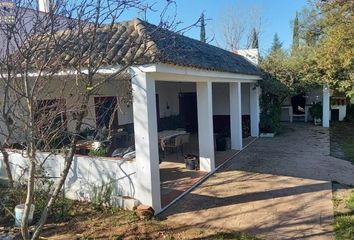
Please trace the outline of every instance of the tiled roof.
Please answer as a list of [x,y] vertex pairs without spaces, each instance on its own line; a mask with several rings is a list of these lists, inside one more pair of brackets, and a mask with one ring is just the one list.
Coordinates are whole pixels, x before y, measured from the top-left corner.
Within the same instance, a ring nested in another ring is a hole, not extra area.
[[[63,34],[55,41],[55,51],[59,52],[56,57],[52,60],[50,65],[60,67],[71,66],[80,62],[81,65],[89,64],[89,60],[102,61],[102,66],[108,66],[124,64],[130,62],[137,65],[141,64],[156,63],[164,63],[209,70],[235,73],[257,75],[261,74],[258,68],[244,57],[200,41],[185,36],[154,25],[138,19],[133,20],[114,24],[115,25],[103,25],[96,31],[95,35],[99,41],[94,41],[96,46],[92,47],[92,32],[89,27],[75,37],[75,30],[67,30],[57,34]],[[76,41],[67,41],[71,36]],[[37,56],[33,56],[33,58],[40,57],[40,52]],[[67,33],[68,37],[62,37]]]
[[143,21],[139,21],[143,27],[144,31],[148,34],[156,47],[157,51],[158,51],[157,58],[159,62],[191,67],[210,70],[226,72],[246,74],[259,75],[261,74],[258,68],[244,57],[225,50],[203,42],[170,31],[165,29],[159,28],[153,25]]

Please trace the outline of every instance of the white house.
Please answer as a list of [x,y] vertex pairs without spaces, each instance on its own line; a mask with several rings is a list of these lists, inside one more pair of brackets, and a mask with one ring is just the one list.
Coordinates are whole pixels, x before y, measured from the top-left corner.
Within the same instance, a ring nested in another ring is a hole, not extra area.
[[[113,79],[104,85],[97,94],[90,98],[87,115],[84,121],[86,126],[96,129],[103,127],[107,119],[102,117],[101,108],[108,108],[109,117],[112,117],[115,130],[121,129],[128,134],[132,134],[132,141],[135,147],[135,157],[130,159],[113,157],[93,157],[76,154],[65,187],[66,196],[73,199],[90,200],[93,188],[104,181],[113,180],[114,186],[114,194],[121,206],[125,206],[125,199],[134,199],[142,203],[153,207],[157,213],[171,203],[171,199],[165,203],[162,186],[165,181],[162,175],[167,174],[172,183],[179,183],[169,176],[185,174],[184,172],[168,167],[162,170],[164,163],[160,163],[162,156],[160,138],[166,134],[165,130],[174,131],[172,120],[182,115],[182,128],[192,136],[196,144],[192,146],[194,153],[199,156],[201,176],[214,171],[218,165],[219,153],[215,148],[216,136],[221,133],[230,137],[230,149],[237,151],[244,147],[244,136],[259,137],[259,98],[260,90],[257,83],[262,80],[261,73],[256,65],[241,55],[248,56],[250,52],[244,51],[235,54],[216,47],[158,27],[143,21],[136,19],[128,22],[117,23],[109,34],[103,25],[98,34],[103,38],[102,43],[106,43],[110,53],[105,59],[106,65],[102,66],[101,74],[110,74],[120,69],[122,61],[138,51],[132,51],[132,44],[137,43],[139,38],[147,38],[152,52],[147,51],[140,61],[135,63],[123,77]],[[76,79],[73,71],[67,71],[55,76],[43,97],[44,101],[64,103],[68,110],[77,101],[75,89],[70,86],[70,80]],[[58,177],[64,165],[63,157],[59,155],[51,155],[45,162],[49,177]],[[22,175],[26,165],[25,156],[15,150],[10,156],[13,171],[17,178]],[[322,96],[324,109],[323,126],[329,127],[329,89],[324,87]],[[131,97],[131,102],[119,103],[119,112],[111,111],[118,103],[117,99]],[[41,11],[48,12],[48,6],[45,1],[39,3]],[[121,89],[127,84],[132,88],[131,96]],[[39,162],[47,157],[49,153],[38,153]],[[71,60],[67,55],[57,59],[63,59],[62,65]],[[62,88],[64,80],[66,88],[65,95],[57,90]],[[67,110],[65,118],[74,118],[73,114]],[[0,175],[4,176],[3,166],[0,165]],[[179,191],[186,191],[186,188],[178,188]],[[68,129],[75,127],[68,124]],[[198,174],[187,172],[193,176]],[[161,126],[166,122],[168,126]],[[172,198],[179,197],[173,194]],[[254,56],[254,51],[250,54]]]
[[[242,124],[243,115],[249,121],[249,134],[254,137],[259,136],[259,95],[260,91],[257,83],[261,78],[261,74],[257,67],[245,58],[241,56],[216,47],[158,27],[137,19],[128,22],[117,23],[114,34],[106,34],[104,26],[100,29],[102,36],[112,36],[109,41],[112,54],[107,61],[107,65],[102,68],[102,74],[113,72],[120,68],[120,60],[130,54],[128,44],[140,36],[148,36],[154,52],[154,56],[144,56],[144,61],[131,67],[126,79],[114,79],[90,99],[89,111],[85,121],[87,125],[98,126],[100,121],[98,116],[97,103],[103,97],[111,100],[122,96],[120,84],[131,84],[132,90],[132,106],[125,104],[120,107],[120,111],[116,113],[117,127],[128,127],[133,128],[136,157],[130,160],[113,158],[86,157],[78,155],[75,159],[69,176],[65,185],[67,196],[76,199],[86,199],[91,186],[109,177],[117,180],[116,189],[117,195],[130,197],[136,199],[141,203],[152,206],[158,212],[162,210],[161,199],[158,120],[181,114],[181,109],[192,109],[196,118],[190,117],[189,122],[195,123],[191,131],[197,134],[198,155],[200,160],[200,170],[207,173],[216,170],[214,142],[214,128],[226,128],[230,135],[232,149],[239,150],[243,149]],[[52,156],[50,161],[46,160],[52,176],[58,176],[63,166],[63,159],[59,156]],[[22,155],[14,153],[10,156],[15,174],[20,175],[25,163]],[[50,98],[46,95],[45,100],[57,101],[55,91],[60,84],[60,80],[73,76],[70,72],[56,77],[53,81]],[[64,102],[68,106],[75,101],[75,93],[68,90]],[[67,112],[67,118],[73,117]]]

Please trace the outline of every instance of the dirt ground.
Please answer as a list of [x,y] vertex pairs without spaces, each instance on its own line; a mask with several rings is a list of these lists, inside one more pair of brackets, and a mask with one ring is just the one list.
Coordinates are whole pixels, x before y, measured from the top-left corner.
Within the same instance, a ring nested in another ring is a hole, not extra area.
[[[248,240],[256,240],[257,238],[245,233],[220,232],[210,231],[206,229],[198,228],[191,228],[187,230],[172,230],[158,220],[139,220],[131,211],[121,211],[123,210],[113,213],[109,212],[99,213],[86,213],[82,216],[79,216],[69,221],[61,223],[52,223],[45,226],[41,239],[60,240],[99,239],[113,239],[117,240],[124,239],[130,240],[143,239],[166,239],[170,240],[175,239],[225,239]],[[13,233],[19,234],[19,229],[14,229]],[[0,228],[0,240],[1,238],[1,231],[7,231]]]
[[[41,239],[55,240],[108,239],[120,240],[121,239],[133,240],[138,239],[166,239],[170,240],[175,239],[225,239],[248,240],[255,240],[258,239],[248,234],[235,232],[221,232],[211,231],[207,229],[200,228],[178,229],[171,229],[161,221],[155,219],[145,220],[139,219],[135,213],[131,211],[109,208],[102,210],[94,210],[91,205],[87,203],[74,202],[71,208],[70,216],[66,216],[64,221],[59,220],[49,219],[49,223],[45,227]],[[13,228],[14,223],[12,218],[2,216],[0,227],[0,240],[7,239],[15,240],[20,239],[20,230],[17,228]]]

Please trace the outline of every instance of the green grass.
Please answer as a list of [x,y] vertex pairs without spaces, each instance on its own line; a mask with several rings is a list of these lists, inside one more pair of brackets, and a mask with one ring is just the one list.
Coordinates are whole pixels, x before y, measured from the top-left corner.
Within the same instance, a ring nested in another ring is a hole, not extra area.
[[213,239],[220,240],[229,240],[233,239],[234,240],[255,240],[259,239],[255,237],[245,233],[219,233],[214,236],[213,237],[212,235]]
[[349,160],[354,163],[354,137],[350,138],[348,138],[341,143],[341,148],[345,156],[345,158]]
[[353,194],[352,193],[346,202],[346,205],[349,210],[354,214],[354,193]]
[[346,206],[350,211],[349,213],[345,214],[340,214],[335,217],[335,225],[336,239],[339,240],[349,240],[354,238],[354,193],[352,193],[346,202]]

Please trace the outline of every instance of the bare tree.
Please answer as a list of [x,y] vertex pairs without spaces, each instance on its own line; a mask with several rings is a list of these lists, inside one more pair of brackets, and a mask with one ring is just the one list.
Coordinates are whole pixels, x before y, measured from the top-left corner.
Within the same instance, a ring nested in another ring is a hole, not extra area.
[[221,17],[221,21],[219,29],[222,37],[221,41],[217,41],[217,45],[221,46],[232,52],[235,52],[239,49],[244,48],[248,48],[252,40],[253,31],[255,30],[258,36],[260,34],[261,24],[261,20],[260,13],[256,7],[248,9],[241,9],[236,6],[234,7],[230,7],[223,12],[223,16]]
[[225,10],[225,14],[222,18],[221,28],[221,32],[223,37],[223,41],[227,49],[233,52],[236,52],[240,47],[241,41],[245,32],[246,32],[246,22],[244,17],[245,17],[241,12],[236,10],[236,8],[231,8],[226,11]]
[[254,7],[249,11],[248,19],[249,23],[248,24],[248,34],[246,48],[259,48],[259,39],[262,33],[262,20],[260,8]]
[[[142,30],[148,26],[150,33],[163,28],[175,29],[177,24],[174,18],[171,22],[164,19],[168,6],[176,4],[172,1],[168,1],[166,7],[162,11],[159,26],[148,25],[144,26],[137,20],[127,23],[118,23],[123,13],[132,9],[144,12],[150,11],[151,7],[142,0],[85,0],[78,3],[72,2],[67,4],[53,3],[48,14],[30,10],[36,8],[36,1],[28,0],[23,0],[15,12],[15,21],[10,28],[3,31],[12,50],[6,53],[5,57],[1,59],[2,84],[7,87],[8,93],[4,95],[4,104],[3,118],[9,129],[21,129],[20,137],[10,133],[6,134],[6,138],[13,140],[23,139],[24,152],[28,160],[27,181],[27,193],[21,227],[23,239],[38,239],[51,209],[62,189],[70,170],[82,129],[87,123],[86,118],[89,110],[90,98],[101,93],[102,87],[113,82],[124,81],[120,85],[129,96],[130,87],[128,70],[131,66],[154,60],[156,52],[150,40],[150,36]],[[46,175],[45,164],[49,156],[43,159],[39,155],[39,151],[46,151],[55,155],[60,147],[64,158],[64,166],[58,179],[49,193],[48,199],[32,236],[29,234],[28,221],[31,206],[34,201],[36,179]]]

